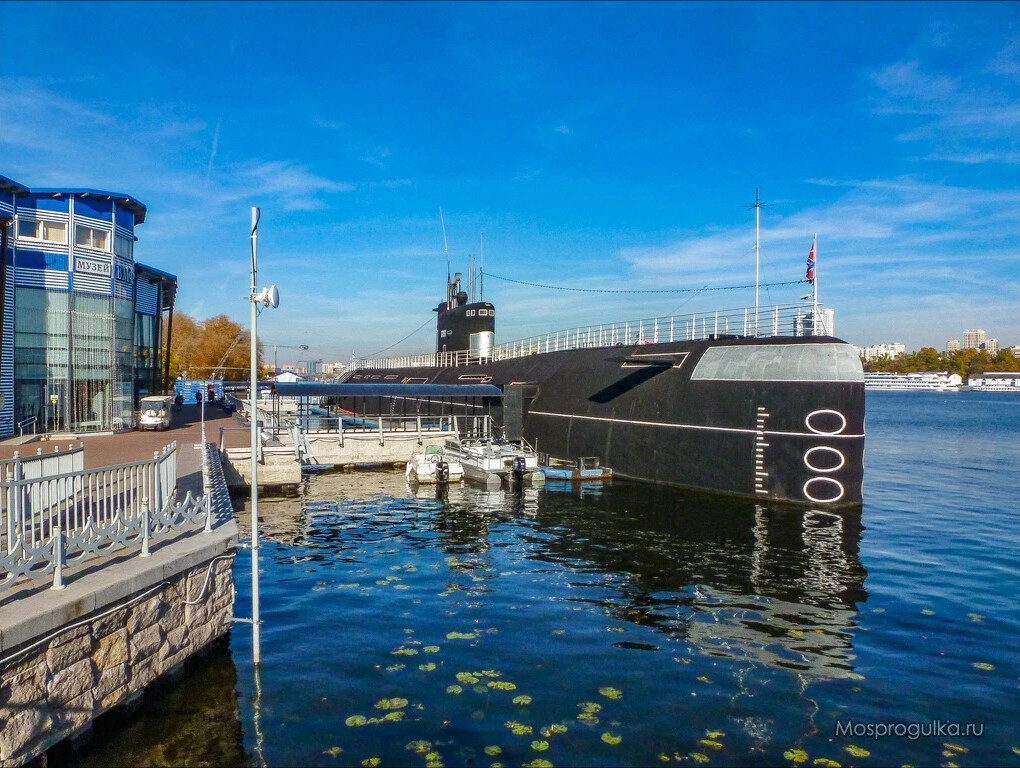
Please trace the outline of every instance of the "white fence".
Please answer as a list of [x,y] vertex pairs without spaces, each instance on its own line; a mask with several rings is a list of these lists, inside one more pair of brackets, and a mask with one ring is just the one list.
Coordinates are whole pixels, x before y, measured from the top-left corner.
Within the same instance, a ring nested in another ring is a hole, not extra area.
[[[147,460],[88,470],[81,469],[81,456],[60,455],[64,465],[51,461],[57,456],[16,457],[0,466],[3,473],[0,483],[0,591],[23,577],[34,578],[53,572],[53,589],[63,588],[62,568],[122,547],[140,546],[140,556],[148,557],[150,539],[202,521],[210,531],[211,512],[209,488],[200,498],[192,498],[190,491],[181,503],[176,503],[177,477],[177,448],[176,441]],[[76,469],[66,466],[77,461]]]
[[[812,305],[791,304],[760,307],[756,313],[753,307],[669,316],[607,324],[587,325],[511,341],[494,347],[490,358],[471,357],[467,350],[431,353],[374,360],[357,359],[350,368],[454,367],[493,360],[511,359],[536,354],[576,349],[730,337],[755,337],[816,335],[825,331],[821,324],[813,324],[814,313]],[[818,312],[819,322],[824,318],[824,313]]]

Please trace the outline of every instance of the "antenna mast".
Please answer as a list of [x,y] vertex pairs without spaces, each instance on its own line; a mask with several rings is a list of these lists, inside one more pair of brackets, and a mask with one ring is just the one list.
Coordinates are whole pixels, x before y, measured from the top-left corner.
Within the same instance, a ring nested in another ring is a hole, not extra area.
[[754,334],[756,338],[758,336],[759,316],[759,294],[760,272],[760,212],[761,208],[769,206],[760,201],[758,188],[756,186],[755,203],[749,207],[755,208],[756,227],[755,232],[755,267]]
[[480,264],[479,277],[480,297],[480,301],[484,301],[484,232],[480,232]]
[[440,208],[441,223],[444,240],[444,250],[446,258],[447,268],[447,279],[449,284],[450,276],[450,263],[445,223],[443,216],[442,208]]

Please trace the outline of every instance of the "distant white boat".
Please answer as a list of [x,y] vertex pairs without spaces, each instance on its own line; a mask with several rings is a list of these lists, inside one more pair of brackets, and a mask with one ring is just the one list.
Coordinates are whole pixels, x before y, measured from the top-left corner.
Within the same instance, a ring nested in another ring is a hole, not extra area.
[[968,385],[970,389],[977,391],[1010,392],[1020,392],[1020,372],[987,372],[987,373],[971,375],[968,379]]
[[961,391],[963,380],[958,374],[949,374],[945,372],[925,372],[901,374],[886,372],[864,372],[864,379],[865,391],[925,391],[956,392]]

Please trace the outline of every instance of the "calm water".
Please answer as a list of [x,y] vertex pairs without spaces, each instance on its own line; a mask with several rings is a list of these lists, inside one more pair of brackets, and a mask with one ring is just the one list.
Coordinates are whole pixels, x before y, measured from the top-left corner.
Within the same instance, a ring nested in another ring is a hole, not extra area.
[[[1020,765],[1020,397],[1004,394],[869,393],[864,510],[841,516],[764,507],[623,482],[590,487],[549,486],[520,496],[462,487],[438,499],[434,488],[411,493],[399,472],[309,477],[302,500],[263,501],[263,655],[258,694],[250,659],[250,629],[238,624],[227,647],[189,666],[184,679],[148,697],[144,713],[75,757],[80,765],[144,764],[393,765],[814,765]],[[981,736],[891,737],[836,734],[837,723],[934,723],[982,726]],[[245,551],[237,559],[237,616],[250,615],[249,558]]]

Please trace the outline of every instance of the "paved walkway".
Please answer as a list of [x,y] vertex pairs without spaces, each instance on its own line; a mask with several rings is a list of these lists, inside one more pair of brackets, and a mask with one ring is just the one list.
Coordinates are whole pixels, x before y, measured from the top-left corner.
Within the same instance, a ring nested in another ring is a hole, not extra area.
[[[178,445],[178,485],[181,495],[190,490],[196,496],[202,494],[201,457],[198,446],[201,442],[201,414],[199,406],[193,403],[184,405],[179,413],[174,414],[171,428],[165,431],[138,431],[93,436],[83,435],[42,440],[19,444],[17,438],[0,442],[0,460],[10,458],[19,450],[22,457],[36,455],[40,448],[43,453],[51,453],[56,446],[63,450],[69,446],[84,445],[84,465],[87,470],[127,462],[148,459],[175,440]],[[220,427],[242,427],[242,422],[235,416],[229,415],[219,407],[207,407],[205,414],[207,441],[218,444]],[[232,447],[250,445],[250,439],[242,431],[227,432],[226,446]]]

